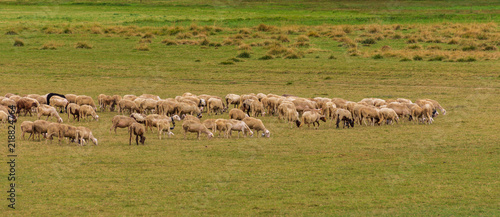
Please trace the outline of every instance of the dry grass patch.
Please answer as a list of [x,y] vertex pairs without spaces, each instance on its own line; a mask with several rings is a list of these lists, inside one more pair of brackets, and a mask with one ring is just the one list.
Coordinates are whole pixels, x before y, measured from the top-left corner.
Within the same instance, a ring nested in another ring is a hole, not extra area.
[[247,44],[241,43],[243,44],[239,45],[237,49],[239,50],[243,50],[250,51],[252,50],[252,46],[251,46]]
[[282,34],[280,35],[276,38],[279,42],[280,41],[286,43],[286,42],[290,42],[289,38],[288,37],[288,36]]
[[177,42],[174,40],[168,39],[168,38],[163,40],[160,42],[166,45],[177,45]]
[[80,49],[92,49],[93,47],[93,46],[86,42],[78,42],[75,44],[75,48]]
[[300,35],[299,37],[298,35],[297,42],[309,42],[310,40],[308,36],[304,35]]
[[65,46],[64,45],[64,43],[54,42],[55,41],[50,41],[42,45],[39,49],[42,50],[55,50],[59,47]]
[[19,47],[21,47],[25,45],[23,40],[19,38],[15,38],[14,41],[14,46]]
[[135,48],[135,50],[142,51],[150,51],[149,45],[145,43],[142,43],[138,44]]
[[177,39],[188,39],[193,37],[194,36],[190,33],[189,32],[185,33],[180,32],[180,34],[179,32],[176,36]]
[[275,27],[270,25],[263,24],[259,24],[256,28],[258,31],[262,31],[267,32],[272,30],[276,28]]

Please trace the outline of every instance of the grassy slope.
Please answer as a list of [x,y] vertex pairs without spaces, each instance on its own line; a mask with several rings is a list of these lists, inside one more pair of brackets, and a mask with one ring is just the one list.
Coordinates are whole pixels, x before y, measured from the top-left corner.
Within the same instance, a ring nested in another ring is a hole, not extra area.
[[[320,41],[317,46],[331,51],[306,54],[305,58],[294,60],[276,59],[268,61],[256,60],[267,51],[254,47],[252,58],[233,65],[219,65],[221,61],[238,54],[234,47],[164,46],[158,36],[150,45],[151,51],[143,52],[133,50],[140,38],[108,37],[92,34],[48,35],[35,32],[22,34],[28,44],[24,47],[12,47],[12,37],[0,38],[1,93],[13,92],[18,94],[55,92],[85,94],[95,97],[99,94],[131,94],[154,93],[164,98],[179,95],[185,92],[223,96],[228,93],[285,93],[308,97],[341,97],[355,101],[368,97],[396,98],[435,98],[448,110],[448,116],[439,116],[434,124],[428,126],[405,123],[393,126],[369,127],[357,126],[353,129],[334,129],[326,123],[318,130],[289,128],[274,117],[262,118],[273,134],[271,139],[220,139],[196,141],[192,135],[185,141],[178,126],[174,131],[175,137],[160,141],[150,132],[145,146],[127,146],[127,134],[121,129],[116,137],[108,132],[109,122],[114,113],[101,113],[99,122],[85,122],[77,124],[91,127],[101,145],[82,147],[19,141],[18,210],[9,215],[77,215],[98,213],[102,215],[328,215],[498,215],[498,118],[496,105],[500,96],[496,60],[467,63],[418,61],[404,62],[388,58],[380,60],[350,56],[336,46],[338,42]],[[124,14],[132,12],[148,19],[150,6],[104,7],[110,13],[96,13],[99,7],[83,5],[61,5],[47,8],[59,8],[57,13],[48,17],[69,16],[73,22],[89,21],[115,25],[143,18],[123,18],[108,19],[113,13]],[[38,15],[44,6],[9,6],[1,10],[25,14],[19,22],[35,22],[34,26],[70,22],[61,18],[45,19]],[[235,10],[251,17],[267,16],[265,9],[245,9]],[[210,18],[212,13],[199,10],[209,6],[200,6],[193,9],[185,8],[187,14]],[[49,39],[65,44],[56,50],[38,50]],[[73,43],[86,40],[95,46],[90,50],[73,49]],[[234,21],[234,26],[254,26],[263,20]],[[19,21],[10,18],[1,24],[4,30]],[[234,7],[216,9],[226,14],[234,13]],[[295,16],[306,13],[297,6]],[[327,58],[332,54],[338,57],[334,61]],[[186,19],[180,15],[171,15],[178,19]],[[308,3],[305,8],[319,7]],[[94,13],[92,20],[84,15]],[[337,13],[358,13],[349,10]],[[264,15],[249,15],[257,11]],[[34,120],[32,116],[20,120]],[[0,171],[8,171],[4,164]]]

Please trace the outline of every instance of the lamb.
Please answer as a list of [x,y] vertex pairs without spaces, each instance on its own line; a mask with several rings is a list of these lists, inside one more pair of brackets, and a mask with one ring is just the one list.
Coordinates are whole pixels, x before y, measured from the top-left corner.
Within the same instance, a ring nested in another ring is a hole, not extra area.
[[265,111],[264,108],[263,103],[256,100],[254,100],[250,105],[250,109],[254,117],[257,117],[259,113],[263,116],[265,115]]
[[94,110],[95,111],[97,111],[97,109],[93,100],[90,96],[81,95],[76,97],[76,104],[81,106],[83,105],[87,105],[91,106]]
[[303,124],[307,124],[309,128],[311,123],[313,124],[313,128],[314,127],[316,123],[318,125],[314,128],[317,129],[318,129],[320,124],[319,125],[319,120],[321,120],[324,122],[326,122],[326,120],[325,116],[314,110],[309,110],[311,111],[305,111],[302,116],[301,122],[302,122],[299,127],[303,125]]
[[350,127],[354,127],[354,120],[350,111],[345,109],[338,109],[335,111],[336,121],[336,128],[339,128],[339,125],[340,121],[343,121],[343,128],[345,128],[345,126]]
[[93,107],[92,107],[88,105],[81,105],[79,111],[79,116],[83,118],[81,119],[87,119],[87,116],[91,116],[95,119],[94,120],[98,121],[99,117],[96,113]]
[[70,120],[70,114],[73,115],[73,120],[77,119],[78,122],[80,118],[80,106],[74,103],[69,103],[66,108],[66,109],[68,116],[68,120]]
[[182,126],[184,130],[184,136],[185,140],[187,138],[186,136],[187,132],[189,132],[198,133],[197,138],[200,139],[200,134],[203,133],[207,134],[208,139],[212,138],[213,137],[213,133],[208,130],[204,125],[198,122],[194,121],[184,121],[183,125]]
[[266,129],[266,128],[261,120],[255,118],[249,117],[247,117],[243,119],[243,123],[244,121],[248,126],[251,129],[255,130],[258,136],[259,132],[260,131],[264,132],[262,136],[265,137],[264,136],[268,138],[270,137],[270,131]]
[[33,136],[33,140],[35,136],[38,136],[38,140],[40,140],[40,135],[42,134],[46,134],[47,132],[48,125],[52,123],[52,122],[41,120],[37,120],[33,122],[33,129],[31,134],[30,135],[31,138],[31,135],[35,135]]
[[38,112],[37,119],[40,119],[41,116],[47,116],[46,120],[48,120],[49,117],[54,117],[56,118],[58,123],[62,123],[63,121],[63,120],[59,115],[54,107],[47,105],[42,105],[38,107]]
[[24,97],[19,100],[18,100],[16,104],[17,110],[16,112],[18,116],[23,108],[25,110],[24,115],[25,117],[29,111],[31,117],[32,115],[31,110],[34,108],[38,107],[39,103],[35,100],[27,97]]
[[25,139],[25,138],[24,134],[26,133],[30,133],[30,137],[29,135],[28,140],[30,139],[33,133],[33,124],[35,124],[31,121],[23,121],[20,126],[22,133],[22,138]]
[[221,115],[224,111],[225,113],[226,108],[225,108],[221,99],[213,98],[209,98],[207,102],[208,111],[207,111],[209,116],[214,111],[216,116],[219,111]]
[[98,145],[98,141],[93,135],[90,129],[86,127],[80,126],[76,128],[79,130],[79,137],[80,145],[84,145],[86,141],[84,140],[89,140],[93,142],[93,144],[97,146]]
[[236,108],[234,108],[229,111],[229,118],[231,119],[242,120],[246,117],[250,117],[241,110]]
[[112,125],[110,129],[110,133],[114,128],[114,132],[116,133],[116,128],[126,128],[130,127],[133,123],[137,123],[138,122],[134,119],[133,118],[121,115],[117,115],[112,118]]
[[146,141],[145,133],[145,129],[144,125],[137,123],[132,123],[129,127],[129,131],[130,135],[129,140],[129,145],[131,145],[132,137],[133,133],[136,137],[136,144],[139,145],[139,141],[138,139],[140,136],[140,143],[144,145],[145,139]]
[[126,109],[127,111],[128,109],[129,113],[135,112],[139,112],[140,114],[140,110],[136,103],[130,100],[124,99],[123,99],[119,102],[118,107],[119,105],[119,111],[121,111],[123,116]]
[[170,125],[170,121],[165,119],[160,119],[162,120],[158,120],[157,124],[159,136],[160,141],[161,140],[161,136],[163,131],[167,131],[167,134],[170,139],[171,134],[172,135],[175,135],[169,130],[171,129]]
[[393,122],[396,121],[396,124],[399,120],[399,117],[395,111],[393,109],[389,108],[381,108],[379,111],[382,117],[383,121],[387,122],[385,123],[387,124],[391,123],[392,126],[393,124]]
[[65,98],[64,98],[57,96],[52,96],[50,99],[49,105],[50,105],[56,108],[60,108],[60,113],[63,113],[63,109],[69,104],[69,101]]
[[241,131],[244,137],[245,136],[246,138],[246,133],[249,132],[250,136],[253,136],[253,133],[246,123],[242,121],[238,120],[231,119],[228,121],[230,125],[228,132],[229,132],[229,137],[231,137],[231,132],[234,131],[238,131],[238,139],[239,137],[239,132]]

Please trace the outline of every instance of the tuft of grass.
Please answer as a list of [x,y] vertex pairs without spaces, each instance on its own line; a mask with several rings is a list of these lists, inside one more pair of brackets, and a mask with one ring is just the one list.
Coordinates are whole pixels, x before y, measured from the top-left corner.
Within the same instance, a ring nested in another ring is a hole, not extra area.
[[328,59],[337,59],[337,56],[336,58],[333,54],[329,56]]
[[416,38],[412,37],[413,38],[409,38],[406,43],[411,44],[419,42],[418,41]]
[[468,46],[462,47],[462,51],[473,51],[477,49],[478,48],[474,45],[470,45]]
[[177,45],[177,42],[173,40],[169,39],[165,39],[160,42],[168,46],[173,45]]
[[348,25],[344,25],[343,27],[342,25],[342,30],[347,34],[348,34],[354,31],[352,26]]
[[291,49],[289,49],[286,53],[284,57],[286,59],[299,59],[303,58],[304,54],[301,52]]
[[372,58],[373,59],[383,59],[384,58],[383,55],[379,54],[375,54],[377,55],[373,55]]
[[135,48],[135,50],[142,51],[150,51],[149,45],[145,43],[142,43],[138,44]]
[[14,30],[10,30],[6,32],[5,35],[18,35],[18,33]]
[[309,42],[309,37],[305,35],[300,35],[299,37],[298,35],[297,42]]
[[199,42],[199,45],[204,46],[209,46],[210,45],[210,41],[206,38],[205,38]]
[[251,56],[250,52],[246,51],[244,51],[240,53],[235,57],[242,58],[250,58]]
[[452,40],[451,38],[449,42],[448,40],[448,44],[453,45],[454,44],[458,44],[459,43],[459,39],[455,38],[452,38]]
[[218,64],[225,65],[231,65],[235,64],[235,62],[231,60],[225,60],[227,61],[223,61]]
[[418,50],[422,49],[422,46],[418,44],[412,44],[414,45],[409,45],[407,48],[407,49]]
[[277,40],[283,42],[283,43],[290,42],[289,38],[288,37],[288,36],[281,34],[283,35],[279,35],[277,38]]
[[381,51],[388,51],[393,49],[389,46],[387,45],[383,45],[385,46],[381,47]]
[[248,51],[252,50],[252,47],[250,45],[246,44],[242,44],[236,49],[240,50],[244,50]]
[[427,61],[443,61],[445,58],[446,57],[440,56],[436,56],[431,58]]
[[264,24],[259,24],[257,28],[258,31],[262,31],[267,32],[275,28],[276,27]]
[[309,42],[297,42],[292,45],[295,47],[309,47],[310,46]]
[[361,43],[367,45],[376,44],[376,40],[372,38],[368,38],[363,40],[359,43]]
[[397,33],[393,35],[392,38],[395,39],[400,39],[404,37],[400,34],[398,33]]
[[91,49],[94,47],[86,42],[78,42],[75,44],[75,48],[80,49]]
[[488,45],[484,47],[483,50],[486,51],[495,51],[499,49],[495,46],[491,45]]
[[472,62],[476,61],[476,58],[470,56],[465,58],[460,58],[455,61],[457,62]]
[[147,39],[151,39],[155,38],[155,36],[152,32],[149,32],[145,33],[142,37],[142,38]]
[[416,55],[412,58],[414,59],[412,60],[419,61],[423,60],[423,57],[419,56],[420,55]]
[[56,50],[58,46],[59,47],[65,45],[60,43],[59,43],[51,41],[49,42],[48,42],[42,45],[39,49],[42,50]]
[[14,46],[19,47],[21,47],[25,45],[23,40],[19,38],[15,38],[14,41]]
[[180,32],[180,34],[179,32],[176,36],[177,39],[188,39],[192,37],[193,37],[192,33],[187,32],[185,33]]
[[379,26],[375,25],[372,25],[367,28],[367,32],[372,33],[372,34],[375,33],[381,32],[381,30]]
[[268,60],[273,59],[275,58],[271,55],[267,54],[259,58],[259,60]]
[[402,62],[411,61],[411,59],[410,59],[406,57],[400,60]]
[[320,37],[320,35],[315,31],[311,31],[307,33],[307,36],[310,37]]
[[243,28],[239,30],[239,34],[249,35],[253,32],[248,28]]

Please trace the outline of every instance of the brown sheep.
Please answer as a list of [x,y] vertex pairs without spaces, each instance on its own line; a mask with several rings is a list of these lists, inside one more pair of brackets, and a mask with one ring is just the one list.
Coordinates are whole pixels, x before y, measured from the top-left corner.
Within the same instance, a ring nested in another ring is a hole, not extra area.
[[[169,122],[169,124],[172,123],[175,128],[175,121],[179,121],[182,120],[178,117],[180,116],[175,115],[171,117],[169,117],[165,115],[152,114],[145,117],[145,126],[147,131],[149,127],[152,131],[152,127],[157,127],[158,129],[158,125],[161,120],[165,120]],[[174,128],[172,127],[173,128],[169,128],[169,130]]]
[[111,108],[115,102],[113,96],[103,94],[99,94],[98,97],[98,102],[100,110],[101,111],[106,111],[106,107],[107,109],[109,105],[110,110],[111,112]]
[[[320,124],[319,121],[321,120],[326,123],[326,119],[324,115],[321,115],[318,111],[312,110],[308,110],[310,111],[305,111],[302,116],[301,122],[302,122],[300,126],[299,127],[305,124],[307,124],[309,128],[311,123],[312,123],[316,130],[317,129],[318,129]],[[317,124],[317,126],[314,125]]]
[[184,115],[185,114],[195,115],[200,118],[202,117],[201,111],[199,107],[197,105],[190,103],[182,102],[178,104],[178,108],[177,115],[180,116]]
[[24,109],[24,116],[26,116],[28,112],[29,114],[30,112],[30,116],[32,116],[31,110],[34,108],[38,107],[39,103],[35,100],[27,97],[24,97],[19,100],[18,100],[16,104],[17,110],[16,112],[19,117],[19,115],[22,109]]
[[244,122],[248,125],[249,128],[255,130],[257,135],[259,134],[259,131],[262,131],[263,135],[261,136],[269,138],[270,136],[270,131],[266,128],[261,120],[254,118],[250,117],[246,117],[243,121]]
[[76,104],[81,106],[83,105],[87,105],[91,106],[94,110],[95,111],[97,111],[97,108],[93,100],[90,96],[81,95],[76,97]]
[[47,116],[46,120],[48,120],[49,117],[53,117],[56,118],[58,123],[62,123],[63,121],[63,120],[59,115],[54,107],[47,105],[40,105],[38,108],[38,112],[37,119],[40,119],[41,116]]
[[387,108],[390,108],[394,110],[398,115],[401,120],[403,120],[403,118],[408,117],[409,119],[410,115],[410,109],[405,104],[394,102],[387,104]]
[[[93,144],[97,146],[98,145],[98,141],[93,135],[90,129],[86,127],[80,126],[76,128],[79,130],[79,134],[80,138],[79,137],[80,142],[80,146],[81,144],[83,146],[85,143],[86,142],[90,141],[89,140],[93,142]],[[85,141],[86,140],[88,141]]]
[[229,118],[231,119],[242,120],[246,117],[250,117],[241,110],[236,108],[234,108],[229,111]]
[[217,133],[215,132],[219,131],[219,133],[218,137],[220,138],[222,132],[224,138],[228,138],[230,129],[231,129],[231,125],[228,119],[217,119],[214,121],[215,127],[214,133]]
[[158,100],[150,99],[145,99],[147,100],[142,101],[140,105],[140,108],[143,113],[144,111],[144,114],[148,114],[148,112],[152,114],[155,109],[156,109]]
[[116,128],[127,128],[133,124],[138,122],[134,119],[133,118],[121,115],[117,115],[112,118],[112,125],[110,129],[110,133],[114,128],[114,132],[116,133]]
[[136,144],[139,145],[139,141],[138,139],[140,136],[140,143],[144,145],[145,139],[146,141],[145,133],[145,129],[144,125],[138,123],[134,123],[129,126],[129,135],[130,133],[129,141],[129,145],[131,145],[132,137],[134,135],[136,136],[135,141],[136,139]]
[[63,138],[65,138],[63,137],[70,139],[68,140],[69,142],[73,141],[79,143],[80,132],[77,127],[66,124],[60,124],[61,130],[61,134]]
[[88,105],[81,105],[79,111],[79,116],[83,119],[87,119],[87,116],[92,116],[93,119],[97,121],[98,121],[99,117],[96,113],[93,107],[92,107]]
[[207,134],[208,139],[212,138],[213,137],[213,133],[208,130],[204,125],[199,122],[193,121],[184,121],[182,127],[184,131],[184,136],[185,140],[187,138],[186,136],[187,132],[190,132],[197,133],[197,138],[200,139],[200,134],[203,133]]
[[77,119],[78,122],[80,118],[80,106],[74,103],[69,103],[66,108],[66,109],[68,116],[68,122],[70,119],[70,113],[73,117],[73,120]]
[[202,122],[202,124],[213,132],[215,132],[216,128],[216,124],[215,123],[216,119],[206,119],[206,120]]
[[[366,118],[370,120],[369,121],[371,124],[373,127],[376,122],[378,126],[379,125],[382,123],[383,119],[380,114],[378,109],[377,109],[374,107],[365,106],[359,110],[360,114],[360,121],[362,121]],[[367,125],[366,121],[365,120],[365,125]]]
[[31,121],[23,121],[20,126],[22,133],[22,138],[25,139],[25,133],[30,133],[30,137],[29,135],[28,140],[31,138],[33,131],[33,124],[35,124]]
[[178,102],[174,100],[162,100],[157,103],[157,107],[156,109],[158,112],[158,114],[171,116],[171,115],[175,114],[176,108],[178,106]]
[[37,120],[33,122],[33,131],[30,135],[30,138],[32,134],[33,136],[33,140],[35,136],[38,136],[38,140],[40,140],[40,135],[44,134],[44,136],[47,132],[48,125],[53,122],[51,122],[42,120]]
[[53,139],[53,137],[54,135],[58,137],[59,139],[59,145],[63,137],[62,133],[61,124],[57,123],[49,123],[47,127],[46,144],[49,140],[52,141]]

